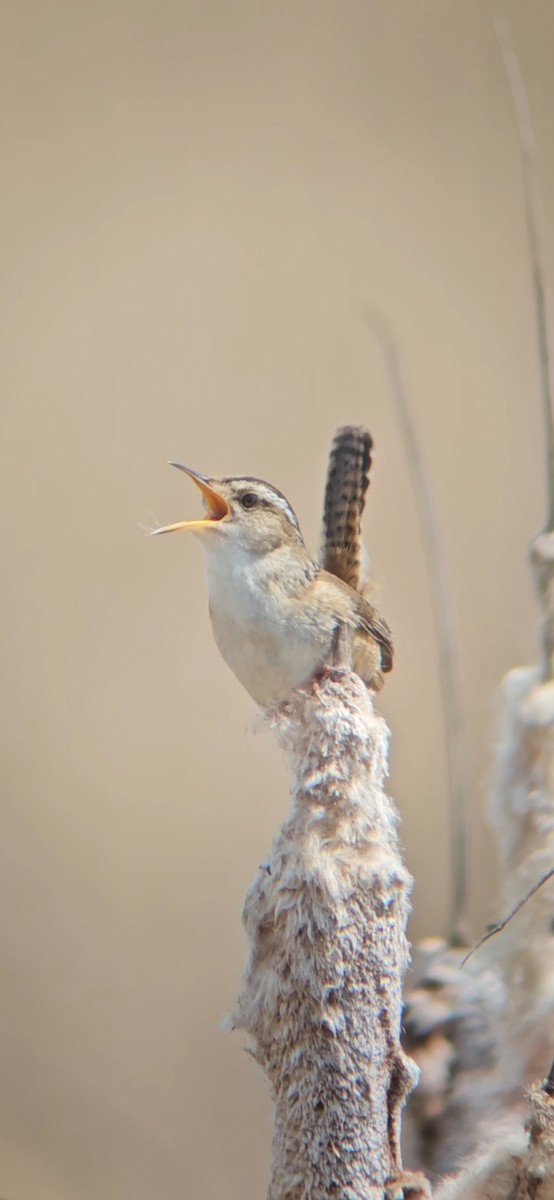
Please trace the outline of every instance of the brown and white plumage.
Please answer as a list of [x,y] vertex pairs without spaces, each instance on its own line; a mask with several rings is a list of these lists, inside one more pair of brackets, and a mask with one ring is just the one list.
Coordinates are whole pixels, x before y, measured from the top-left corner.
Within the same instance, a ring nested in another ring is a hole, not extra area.
[[[388,625],[363,594],[367,582],[365,565],[366,555],[362,537],[362,519],[370,478],[373,442],[371,435],[365,427],[348,425],[339,428],[334,437],[330,453],[324,499],[323,530],[321,556],[323,569],[337,577],[361,596],[358,610],[360,622],[379,645],[381,653],[381,670],[384,674],[392,669],[393,659],[392,635]],[[367,678],[367,671],[354,654],[355,671],[363,678]]]
[[180,522],[153,532],[163,533],[185,528],[200,535],[206,552],[210,613],[214,635],[221,654],[250,695],[260,704],[269,707],[287,698],[293,690],[316,676],[332,658],[341,625],[349,630],[354,670],[376,691],[383,683],[382,672],[391,669],[390,630],[371,604],[344,580],[317,565],[307,552],[295,513],[281,492],[265,481],[251,477],[206,478],[187,468],[181,467],[195,482],[203,494],[207,514],[201,520]]

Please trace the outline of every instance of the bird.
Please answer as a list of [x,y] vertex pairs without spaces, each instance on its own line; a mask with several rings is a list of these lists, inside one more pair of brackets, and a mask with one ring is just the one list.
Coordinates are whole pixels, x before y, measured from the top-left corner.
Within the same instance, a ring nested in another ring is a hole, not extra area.
[[321,565],[309,555],[294,511],[284,494],[270,483],[253,476],[208,477],[174,460],[168,464],[185,473],[197,486],[203,497],[205,513],[201,519],[180,521],[151,531],[155,536],[186,529],[200,537],[206,556],[210,614],[215,641],[223,658],[254,701],[263,708],[273,708],[289,698],[292,692],[320,675],[332,659],[340,631],[345,629],[351,646],[352,667],[371,690],[378,691],[392,667],[393,649],[390,627],[358,587],[363,587],[360,524],[369,478],[372,439],[366,431],[348,425],[337,432],[332,448],[325,498]]

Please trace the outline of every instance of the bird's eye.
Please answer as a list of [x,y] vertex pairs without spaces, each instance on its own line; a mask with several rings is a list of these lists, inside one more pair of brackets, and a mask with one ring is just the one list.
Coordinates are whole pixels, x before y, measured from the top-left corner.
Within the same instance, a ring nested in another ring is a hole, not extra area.
[[258,503],[258,497],[256,493],[252,492],[246,492],[241,496],[240,501],[241,504],[244,509],[251,509],[255,507]]

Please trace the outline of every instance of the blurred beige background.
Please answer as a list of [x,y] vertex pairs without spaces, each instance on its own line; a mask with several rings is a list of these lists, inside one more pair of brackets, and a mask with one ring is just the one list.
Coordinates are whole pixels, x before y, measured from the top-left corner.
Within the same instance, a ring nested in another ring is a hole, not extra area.
[[[3,165],[2,336],[3,760],[0,938],[0,1192],[10,1200],[250,1200],[265,1194],[271,1118],[264,1083],[239,1042],[218,1029],[239,988],[244,958],[240,913],[243,895],[287,809],[287,779],[278,752],[212,644],[200,545],[191,538],[150,541],[140,528],[198,512],[193,486],[163,464],[173,456],[209,473],[255,473],[281,486],[296,508],[310,546],[317,545],[326,454],[333,429],[345,420],[368,423],[378,446],[366,529],[382,607],[396,634],[397,666],[381,700],[393,732],[391,789],[403,813],[403,839],[416,882],[412,936],[444,930],[450,885],[445,760],[429,590],[403,448],[380,355],[359,314],[374,303],[391,319],[402,348],[405,376],[439,506],[457,598],[469,735],[472,914],[476,931],[485,920],[493,883],[493,855],[481,814],[493,741],[494,687],[508,667],[533,660],[538,620],[526,564],[527,542],[543,521],[542,433],[519,154],[511,101],[489,16],[478,0],[297,0],[274,3],[174,0],[6,0],[3,6],[2,123]],[[546,215],[553,201],[554,7],[549,0],[511,0],[505,7],[529,90],[542,161]]]

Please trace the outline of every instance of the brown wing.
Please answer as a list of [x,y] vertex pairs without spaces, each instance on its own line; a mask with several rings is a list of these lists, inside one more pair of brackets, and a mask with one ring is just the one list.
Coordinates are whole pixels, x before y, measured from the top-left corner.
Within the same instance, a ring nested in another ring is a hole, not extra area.
[[372,437],[364,427],[344,426],[336,431],[330,454],[324,500],[323,530],[321,559],[323,567],[358,591],[364,586],[362,576],[364,553],[361,532],[361,520],[368,486],[371,461]]
[[360,626],[378,642],[381,655],[381,670],[385,673],[391,671],[393,664],[393,648],[392,633],[386,621],[368,600],[360,595],[357,610],[357,614]]
[[[359,640],[367,644],[368,671],[355,669],[365,678],[367,673],[371,676],[370,662],[384,673],[391,671],[393,664],[393,648],[392,633],[386,621],[369,601],[343,581],[323,570],[318,575],[319,580],[332,582],[335,592],[338,588],[343,598],[338,600],[337,611],[343,617],[353,630],[357,629],[360,633],[369,635],[369,639],[361,636]],[[354,659],[360,654],[360,648],[353,644]],[[371,647],[370,640],[377,646],[379,654],[375,654]]]

